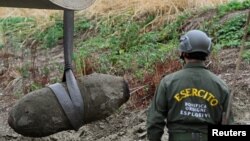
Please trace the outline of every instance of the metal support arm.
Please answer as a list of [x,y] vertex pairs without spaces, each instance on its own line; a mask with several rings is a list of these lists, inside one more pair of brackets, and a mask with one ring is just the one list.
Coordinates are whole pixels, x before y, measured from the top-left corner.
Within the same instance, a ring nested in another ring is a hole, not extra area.
[[81,10],[85,9],[94,3],[95,0],[0,0],[0,7],[9,7],[24,8],[28,8],[45,9],[51,9],[62,10],[66,9],[73,10]]

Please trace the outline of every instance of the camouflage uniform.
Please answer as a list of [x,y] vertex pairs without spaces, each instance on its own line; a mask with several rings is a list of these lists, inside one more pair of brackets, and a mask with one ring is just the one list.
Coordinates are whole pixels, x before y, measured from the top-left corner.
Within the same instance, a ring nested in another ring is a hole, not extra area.
[[201,63],[187,63],[183,69],[174,73],[168,75],[163,78],[160,83],[158,87],[154,98],[150,106],[148,111],[147,124],[147,129],[148,139],[151,141],[160,141],[166,124],[169,134],[169,141],[192,141],[196,140],[203,141],[207,141],[207,126],[210,124],[220,124],[222,120],[222,113],[226,111],[229,97],[229,92],[228,88],[224,82],[214,74],[205,68],[205,66]]

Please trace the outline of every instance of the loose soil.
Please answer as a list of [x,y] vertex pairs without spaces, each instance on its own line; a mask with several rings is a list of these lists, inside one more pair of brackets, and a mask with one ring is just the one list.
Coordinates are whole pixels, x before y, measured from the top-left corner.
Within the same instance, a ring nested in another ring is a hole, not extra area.
[[[146,119],[147,107],[139,109],[134,109],[132,110],[127,107],[132,103],[129,101],[120,108],[116,113],[109,117],[103,120],[98,121],[84,126],[77,131],[66,131],[55,134],[47,137],[41,138],[34,138],[24,137],[16,133],[9,127],[7,123],[8,113],[12,106],[19,99],[15,96],[11,95],[1,94],[0,97],[0,140],[3,141],[69,141],[133,141],[142,141],[146,140]],[[250,93],[250,64],[243,62],[241,65],[239,74],[240,75],[236,83],[236,92],[233,99],[233,111],[236,123],[239,124],[250,124],[250,98],[248,94]],[[220,56],[217,61],[217,70],[216,74],[224,80],[229,86],[229,87],[233,85],[233,79],[236,62],[237,54],[239,50],[234,48],[232,49],[226,49],[220,52],[218,56]],[[168,139],[167,132],[163,135],[164,140]]]
[[[14,53],[14,57],[9,55],[7,62],[13,61],[12,65],[7,67],[4,64],[0,55],[0,107],[0,141],[142,141],[146,140],[146,122],[147,106],[139,109],[132,109],[130,108],[132,101],[130,100],[119,109],[118,109],[116,113],[105,119],[85,125],[77,131],[66,131],[42,138],[34,138],[24,137],[14,132],[7,124],[8,114],[11,108],[23,95],[16,92],[23,90],[22,84],[30,83],[22,80],[21,75],[14,70],[10,69],[16,64],[16,65],[26,60],[19,57],[18,53]],[[217,58],[211,60],[215,61],[208,67],[226,82],[231,89],[235,83],[236,92],[234,93],[232,107],[236,124],[250,124],[250,95],[249,97],[250,89],[250,64],[246,62],[242,62],[239,72],[239,76],[236,83],[233,82],[236,64],[236,59],[238,55],[239,49],[235,48],[228,48],[220,51]],[[41,56],[40,54],[46,54],[46,58],[37,58],[36,62],[39,62],[39,67],[46,65],[53,67],[52,63],[47,60],[53,60],[53,63],[63,64],[63,59],[62,48],[57,47],[52,49],[52,51],[47,51],[43,53],[37,50],[37,56]],[[190,19],[179,29],[185,31],[198,27],[204,21],[213,17],[216,13],[213,9],[209,12],[206,12]],[[222,23],[232,16],[240,12],[247,12],[245,11],[239,11],[232,14],[225,15],[222,19]],[[60,72],[55,72],[48,77],[60,77]],[[166,131],[162,140],[167,140],[168,136]]]

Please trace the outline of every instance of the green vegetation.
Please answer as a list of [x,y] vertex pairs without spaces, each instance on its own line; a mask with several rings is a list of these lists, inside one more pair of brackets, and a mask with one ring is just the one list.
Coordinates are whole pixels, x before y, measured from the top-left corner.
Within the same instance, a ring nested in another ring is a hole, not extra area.
[[244,33],[243,29],[245,25],[247,15],[246,17],[245,13],[243,16],[242,14],[240,15],[232,18],[227,21],[222,25],[218,28],[218,30],[216,34],[217,46],[226,47],[239,47],[241,45],[242,41],[241,41],[244,34]]
[[[164,62],[166,58],[176,58],[175,50],[178,45],[180,35],[184,32],[180,27],[195,14],[191,12],[186,12],[181,14],[173,20],[157,27],[150,28],[150,23],[159,18],[157,14],[149,14],[145,17],[138,19],[133,18],[133,13],[129,12],[117,15],[112,15],[89,19],[83,16],[76,17],[75,24],[74,48],[75,47],[73,58],[78,75],[86,74],[89,68],[97,72],[121,75],[128,73],[136,78],[141,79],[146,72],[155,72],[154,64]],[[0,29],[1,33],[0,36],[4,36],[5,40],[5,44],[0,42],[0,48],[4,48],[6,45],[17,48],[21,48],[25,46],[29,47],[32,42],[36,41],[36,47],[50,49],[56,46],[63,36],[63,25],[61,16],[56,15],[51,17],[50,22],[42,26],[37,23],[37,21],[31,18],[13,17],[0,19]],[[241,40],[244,33],[243,29],[246,21],[246,12],[238,13],[235,15],[226,17],[228,12],[243,10],[250,7],[250,0],[247,0],[243,2],[233,1],[227,4],[218,6],[217,14],[207,21],[203,22],[198,28],[203,30],[213,37],[213,43],[218,52],[221,48],[229,47],[238,47],[242,44]],[[19,70],[25,78],[28,78],[30,66],[25,66]],[[249,61],[250,55],[248,50],[242,56],[247,61]],[[47,76],[51,70],[47,68],[40,72]],[[41,87],[35,84],[30,86],[32,90]]]
[[4,37],[7,38],[4,40],[8,41],[7,44],[12,47],[19,48],[23,47],[24,46],[33,40],[35,40],[39,42],[40,46],[44,47],[45,48],[49,48],[53,47],[57,44],[58,40],[62,38],[63,34],[63,25],[62,20],[58,20],[62,18],[57,15],[53,16],[55,17],[51,17],[51,21],[54,21],[51,23],[46,23],[48,24],[44,26],[46,27],[40,27],[42,26],[38,24],[34,18],[18,17],[11,17],[0,19],[0,28]]
[[235,0],[233,0],[227,4],[221,5],[218,7],[218,12],[219,10],[218,15],[221,16],[222,16],[229,12],[233,11],[240,10],[248,9],[250,6],[250,0],[244,0],[243,2]]
[[[32,29],[34,29],[35,25],[35,20],[31,19],[33,18],[13,17],[8,17],[10,18],[6,18],[0,19],[0,26],[2,37],[6,42],[2,44],[9,44],[6,46],[10,46],[13,47],[17,49],[20,49],[20,46],[21,48],[24,41],[27,37]],[[3,47],[5,45],[1,45],[3,49]]]
[[41,32],[42,31],[37,31],[39,32],[35,33],[35,39],[39,41],[39,42],[42,46],[42,47],[46,48],[50,48],[54,47],[57,43],[57,42],[60,38],[61,40],[63,36],[63,25],[62,20],[55,20],[55,23],[52,25],[48,27]]
[[[214,49],[217,51],[223,48],[240,47],[242,44],[242,39],[245,32],[250,33],[250,29],[247,30],[249,31],[244,31],[244,27],[246,22],[248,12],[244,10],[250,7],[250,0],[246,0],[242,2],[238,1],[231,1],[230,3],[218,6],[218,11],[217,15],[213,17],[210,21],[205,22],[205,24],[200,28],[206,31],[213,37]],[[247,41],[246,44],[248,46],[250,45],[250,41]],[[228,15],[226,14],[230,12],[235,12],[234,11],[236,12]]]
[[[159,61],[163,61],[167,54],[171,52],[177,46],[179,35],[178,28],[185,20],[184,16],[180,17],[176,21],[171,23],[147,32],[144,32],[145,25],[146,25],[156,17],[152,16],[152,15],[141,21],[137,21],[131,18],[131,15],[127,14],[116,16],[105,18],[101,18],[96,26],[96,35],[84,41],[77,41],[76,46],[78,49],[74,57],[78,65],[84,66],[82,59],[79,60],[79,58],[93,58],[96,64],[98,72],[109,73],[113,73],[121,75],[127,72],[132,72],[138,77],[142,76],[142,72],[146,70],[152,72],[154,63]],[[87,26],[90,27],[84,30],[91,30],[92,26]],[[89,25],[88,21],[85,21],[84,25]],[[186,18],[189,16],[185,16]]]
[[245,51],[242,56],[244,60],[248,62],[249,64],[250,62],[250,50],[249,49]]

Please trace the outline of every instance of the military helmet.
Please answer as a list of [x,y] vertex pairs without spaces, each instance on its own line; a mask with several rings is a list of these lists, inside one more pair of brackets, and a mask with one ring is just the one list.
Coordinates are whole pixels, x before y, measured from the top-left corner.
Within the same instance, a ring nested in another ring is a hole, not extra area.
[[207,53],[205,54],[209,55],[211,51],[211,38],[207,36],[207,34],[199,30],[192,30],[188,32],[185,35],[181,36],[180,41],[179,51],[186,53],[200,52]]

